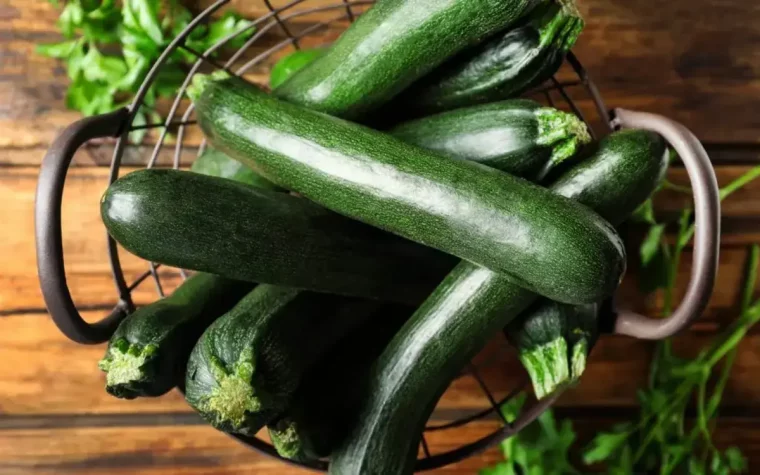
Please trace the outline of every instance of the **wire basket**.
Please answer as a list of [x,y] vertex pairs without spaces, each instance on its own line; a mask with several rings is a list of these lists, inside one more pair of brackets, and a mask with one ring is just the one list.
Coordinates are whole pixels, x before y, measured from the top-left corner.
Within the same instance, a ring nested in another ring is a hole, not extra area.
[[[333,4],[320,0],[293,0],[275,8],[269,0],[261,0],[268,12],[257,19],[247,28],[224,38],[206,51],[194,51],[184,43],[193,29],[204,23],[230,0],[219,0],[196,17],[182,33],[174,39],[151,69],[130,107],[105,115],[88,118],[71,125],[55,140],[43,162],[37,193],[36,212],[36,234],[39,276],[46,304],[55,322],[65,335],[79,343],[97,343],[107,340],[124,317],[135,309],[131,292],[147,279],[154,281],[158,297],[165,296],[158,264],[146,263],[147,269],[131,282],[126,282],[115,241],[108,237],[108,253],[116,290],[117,302],[111,314],[96,323],[87,323],[81,318],[71,298],[64,271],[61,229],[61,211],[62,192],[68,166],[77,149],[92,138],[116,137],[108,182],[117,180],[130,133],[142,129],[155,129],[158,133],[157,142],[144,161],[147,168],[160,165],[159,156],[171,155],[170,166],[179,168],[187,151],[185,140],[194,125],[193,106],[182,100],[194,74],[204,68],[220,68],[239,76],[261,69],[277,54],[300,48],[304,42],[330,41],[318,35],[327,30],[347,25],[374,2],[369,0],[335,0]],[[608,111],[596,87],[576,57],[571,52],[565,61],[573,79],[561,81],[555,77],[528,94],[553,106],[570,110],[585,121],[595,138],[619,127],[645,128],[660,133],[680,155],[688,171],[695,194],[695,219],[697,223],[692,277],[683,303],[670,318],[654,320],[607,305],[606,315],[614,332],[649,339],[665,338],[688,326],[704,309],[711,293],[716,272],[720,214],[717,183],[708,157],[696,138],[684,127],[661,116],[622,110]],[[471,363],[462,374],[474,378],[488,401],[487,408],[444,424],[428,424],[421,440],[421,455],[415,467],[419,470],[434,469],[456,462],[496,444],[516,433],[536,418],[556,400],[558,394],[530,404],[514,422],[506,421],[498,408],[526,387],[526,381],[523,377],[504,398],[497,399],[481,375],[477,364]],[[164,123],[133,125],[133,120],[150,86],[173,51],[180,47],[198,57],[170,106]],[[502,418],[503,426],[478,440],[442,453],[431,453],[425,436],[431,432],[456,430],[471,422],[495,415]],[[221,63],[214,59],[214,53],[238,35],[250,34],[252,27],[254,32],[241,48]],[[599,120],[589,120],[570,96],[579,90],[593,105]],[[240,441],[265,454],[279,458],[273,447],[264,441],[253,437],[234,436]],[[295,462],[283,459],[287,462],[318,470],[326,470],[327,461]],[[306,27],[299,25],[297,20],[316,15],[320,20]],[[177,131],[173,146],[167,142],[170,131]],[[196,153],[203,153],[204,139]],[[178,273],[185,279],[185,271],[178,269]]]

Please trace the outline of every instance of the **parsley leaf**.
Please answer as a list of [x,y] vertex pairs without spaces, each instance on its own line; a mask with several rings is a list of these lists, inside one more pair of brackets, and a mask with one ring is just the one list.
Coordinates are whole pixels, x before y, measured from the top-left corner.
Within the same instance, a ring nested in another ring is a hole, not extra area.
[[[150,69],[172,40],[189,25],[193,15],[176,0],[70,0],[64,5],[57,24],[66,41],[37,46],[37,54],[65,61],[71,83],[66,95],[66,106],[88,115],[105,113],[127,104],[140,87]],[[252,23],[229,10],[220,17],[193,30],[187,42],[194,50],[205,51],[219,41],[237,32],[246,30],[225,45],[231,48],[239,48],[253,33]],[[145,105],[151,108],[159,97],[174,97],[186,76],[189,64],[198,59],[190,53],[179,48],[160,69],[145,98]],[[135,125],[147,123],[147,117],[152,115],[150,124],[162,121],[153,109],[147,109],[135,115]],[[129,135],[132,141],[142,140],[149,131],[141,130]],[[50,1],[53,5],[58,6],[58,2]]]

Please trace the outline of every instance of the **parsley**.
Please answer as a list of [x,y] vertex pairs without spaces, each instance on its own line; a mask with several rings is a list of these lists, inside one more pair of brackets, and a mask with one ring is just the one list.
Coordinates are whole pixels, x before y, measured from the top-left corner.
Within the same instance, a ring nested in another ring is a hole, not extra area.
[[[64,60],[71,83],[66,95],[66,106],[87,115],[101,114],[129,104],[152,66],[171,41],[187,27],[193,16],[178,0],[124,0],[118,3],[114,0],[69,0],[63,7],[56,25],[65,39],[59,43],[38,45],[36,51],[41,55]],[[173,97],[186,77],[188,64],[196,60],[195,56],[186,50],[178,49],[170,56],[146,94],[144,105],[136,114],[133,125],[161,122],[162,118],[155,109],[156,99]],[[240,47],[250,36],[253,31],[250,21],[241,18],[233,12],[227,12],[222,17],[194,29],[186,41],[187,46],[195,51],[204,51],[223,38],[236,32],[250,28],[227,43],[230,48]],[[142,130],[133,132],[131,139],[138,143],[146,133]],[[59,7],[59,1],[49,0],[54,6]]]
[[[605,463],[607,473],[623,475],[643,473],[711,475],[722,475],[747,472],[747,462],[739,448],[733,447],[721,450],[715,446],[712,439],[721,401],[740,342],[751,327],[760,321],[760,299],[755,299],[754,292],[760,260],[760,245],[753,245],[750,250],[744,282],[739,317],[703,349],[695,359],[684,359],[674,354],[671,340],[660,342],[651,364],[648,386],[638,391],[640,411],[638,420],[619,424],[597,435],[582,452],[583,464]],[[522,431],[500,444],[506,461],[480,471],[480,475],[503,475],[520,473],[535,475],[574,474],[582,473],[568,462],[575,438],[571,422],[566,420],[559,424],[549,409]],[[661,223],[656,219],[651,198],[637,210],[631,219],[649,225],[649,231],[640,248],[643,288],[649,291],[663,291],[665,315],[672,313],[675,284],[682,253],[694,235],[691,209],[684,209],[674,223]],[[760,176],[760,167],[755,167],[721,190],[721,200]],[[524,394],[500,408],[508,421],[515,419],[524,401]],[[686,411],[692,402],[696,402],[696,421],[687,422]],[[675,242],[671,244],[666,240],[665,229],[675,227],[677,232]],[[665,182],[661,188],[684,192],[691,191]]]

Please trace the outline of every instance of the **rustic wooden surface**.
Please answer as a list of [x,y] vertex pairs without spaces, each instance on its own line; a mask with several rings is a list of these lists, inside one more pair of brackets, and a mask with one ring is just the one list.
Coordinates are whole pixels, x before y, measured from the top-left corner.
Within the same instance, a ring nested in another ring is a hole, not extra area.
[[[56,12],[46,1],[0,0],[0,202],[3,206],[0,246],[0,408],[0,474],[44,473],[57,474],[143,473],[154,474],[300,473],[262,457],[202,424],[175,391],[159,399],[124,401],[105,395],[102,376],[95,366],[104,346],[78,346],[63,338],[46,315],[37,281],[33,243],[33,212],[37,167],[53,137],[79,116],[65,108],[66,73],[57,62],[34,55],[34,44],[59,40],[54,27]],[[760,28],[760,3],[739,0],[671,1],[586,0],[580,3],[589,24],[575,51],[597,83],[609,106],[655,111],[683,122],[704,141],[718,169],[719,181],[725,184],[760,161]],[[75,299],[87,319],[97,319],[114,304],[114,290],[105,256],[104,230],[98,216],[98,198],[104,189],[112,144],[102,142],[77,155],[64,192],[63,219],[67,277]],[[598,429],[630,414],[636,402],[636,388],[644,381],[653,344],[620,337],[607,337],[596,347],[581,385],[567,392],[558,403],[560,414],[576,418],[585,441]],[[735,317],[737,296],[748,243],[760,242],[760,180],[734,195],[724,204],[723,241],[718,286],[705,315],[690,332],[676,339],[676,347],[692,353]],[[749,455],[751,466],[760,464],[760,382],[760,332],[754,332],[743,342],[725,397],[725,411],[716,436],[720,446],[737,445]],[[502,340],[497,337],[479,357],[484,377],[498,397],[506,394],[522,372]],[[465,375],[454,383],[437,408],[436,419],[447,420],[484,407],[487,401],[473,378]],[[434,453],[451,449],[497,428],[496,420],[484,420],[457,432],[440,432],[428,440]],[[636,270],[634,265],[621,292],[625,300],[654,315],[662,306],[660,295],[641,299],[635,288]],[[496,449],[435,473],[471,473],[500,457]],[[660,197],[656,206],[663,212],[673,212],[688,198],[671,192]],[[339,14],[335,9],[296,19],[296,32]],[[146,270],[145,264],[123,252],[121,260],[130,281]],[[236,8],[254,18],[263,15],[263,1],[232,0]],[[201,136],[191,130],[180,158],[186,166],[195,155]],[[139,167],[151,146],[129,147],[123,163]],[[155,289],[148,280],[135,290],[135,300],[142,305],[156,298]],[[179,281],[176,272],[164,269],[160,274],[169,289]],[[280,39],[275,26],[261,41],[274,46]],[[677,168],[670,172],[671,181],[685,183],[685,171]],[[320,32],[312,42],[336,37],[337,29]],[[158,162],[170,163],[174,150],[162,150]],[[690,255],[688,251],[679,281],[686,283]],[[574,91],[584,112],[591,113],[591,104]],[[266,68],[250,71],[252,80],[265,78]],[[309,0],[314,5],[329,5],[335,0]]]

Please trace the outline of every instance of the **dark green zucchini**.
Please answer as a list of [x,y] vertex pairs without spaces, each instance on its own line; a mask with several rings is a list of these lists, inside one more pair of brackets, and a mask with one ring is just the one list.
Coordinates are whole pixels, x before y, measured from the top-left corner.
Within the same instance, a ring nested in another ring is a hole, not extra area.
[[248,167],[217,150],[209,146],[204,151],[191,165],[191,171],[206,175],[227,178],[242,183],[248,184],[261,189],[276,190],[282,190],[269,181],[259,175]]
[[456,53],[483,40],[489,36],[510,26],[537,4],[538,0],[450,0],[380,0],[341,35],[325,55],[308,65],[276,89],[275,95],[291,102],[334,115],[349,118],[358,118],[382,104]]
[[185,387],[187,402],[217,429],[233,433],[253,435],[286,408],[305,371],[311,366],[340,338],[370,317],[377,304],[370,301],[301,291],[262,283],[240,301],[234,308],[218,319],[205,331],[195,346],[188,360]]
[[591,141],[586,125],[574,115],[541,105],[531,100],[517,99],[455,110],[404,123],[390,130],[393,136],[405,142],[438,152],[451,158],[468,159],[537,182],[558,164],[575,155],[581,146]]
[[[452,379],[496,331],[505,326],[539,297],[504,276],[464,261],[455,268],[394,337],[372,369],[357,420],[345,442],[333,453],[329,472],[335,474],[406,474],[412,472],[421,432],[438,399]],[[611,212],[604,217],[618,221],[632,212],[636,204],[628,195],[638,196],[642,203],[652,192],[663,175],[667,160],[664,141],[657,135],[643,131],[627,131],[614,134],[602,141],[594,154],[561,177],[551,188],[556,192],[582,200],[587,207]],[[617,213],[611,213],[615,204],[620,206]]]
[[282,193],[257,189],[225,179],[176,170],[153,169],[134,172],[118,180],[108,188],[101,201],[101,215],[108,231],[124,248],[143,259],[182,268],[207,272],[238,280],[274,284],[325,292],[385,299],[398,302],[419,303],[455,264],[453,258],[338,215],[304,199]]
[[195,75],[193,92],[199,124],[211,143],[229,155],[248,164],[268,179],[346,216],[500,272],[508,273],[523,286],[556,300],[576,304],[594,302],[611,294],[617,286],[625,268],[624,244],[610,225],[585,207],[511,175],[467,161],[453,160],[403,142],[380,132],[273,98],[241,80],[223,73],[210,76]]
[[304,379],[285,412],[269,425],[269,432],[274,445],[280,455],[291,460],[304,461],[327,457],[345,438],[356,416],[365,381],[371,366],[412,312],[409,308],[396,305],[380,305],[368,322],[354,330],[331,349],[328,354],[305,374]]
[[413,85],[392,101],[388,108],[398,111],[409,111],[416,115],[425,115],[461,107],[498,101],[515,97],[548,79],[559,69],[566,54],[572,47],[583,29],[584,22],[573,0],[550,0],[539,4],[521,24],[472,49],[466,50],[447,62]]
[[233,306],[248,292],[253,288],[253,284],[234,281],[208,274],[197,274],[190,277],[169,296],[139,309],[125,318],[110,339],[105,356],[99,361],[99,366],[106,374],[106,391],[117,397],[131,399],[141,396],[159,396],[166,393],[182,380],[177,376],[183,374],[186,360],[194,344],[208,325]]
[[[594,209],[613,224],[620,224],[657,188],[665,173],[667,165],[665,144],[659,136],[646,132],[632,130],[613,133],[587,152],[592,156],[581,161],[558,178],[551,186],[554,191],[584,203],[595,202]],[[541,398],[563,385],[578,379],[585,369],[585,360],[595,341],[598,324],[595,305],[574,307],[544,300],[534,308],[515,319],[506,329],[507,336],[514,342],[524,366],[530,375],[536,395]],[[616,201],[604,201],[599,198],[606,196],[618,196]],[[630,177],[638,175],[650,179],[631,181]]]
[[314,48],[312,49],[303,49],[297,50],[280,59],[272,68],[270,72],[269,83],[271,89],[275,89],[296,73],[312,62],[326,53],[327,48]]

